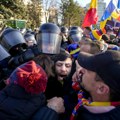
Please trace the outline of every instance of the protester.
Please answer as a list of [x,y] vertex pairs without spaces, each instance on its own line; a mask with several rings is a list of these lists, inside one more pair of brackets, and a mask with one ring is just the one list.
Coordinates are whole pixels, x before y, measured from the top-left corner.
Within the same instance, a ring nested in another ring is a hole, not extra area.
[[97,41],[96,39],[96,41],[92,41],[92,40],[87,38],[84,38],[79,42],[80,50],[81,51],[87,52],[93,54],[103,51],[102,50],[103,45],[101,41]]
[[[77,98],[76,93],[74,97],[74,93],[74,89],[73,91],[71,84],[72,86],[72,82],[70,78],[69,77],[71,73],[72,65],[72,61],[71,57],[69,53],[65,51],[60,52],[62,53],[56,55],[52,58],[54,62],[55,63],[53,67],[55,75],[54,77],[49,77],[47,87],[45,93],[45,94],[47,98],[47,99],[51,99],[55,97],[61,97],[59,98],[63,99],[64,103],[63,109],[65,106],[65,111],[64,113],[59,115],[59,119],[62,120],[68,120],[72,111],[72,110],[74,107],[74,106],[77,102]],[[58,104],[59,109],[63,105],[59,106],[61,104]],[[54,104],[57,102],[55,101],[52,103]]]
[[70,54],[65,52],[63,52],[61,53],[56,55],[52,58],[54,62],[54,66],[53,67],[55,75],[56,76],[51,76],[48,80],[46,91],[45,91],[47,99],[49,99],[56,96],[59,97],[63,97],[65,91],[64,90],[64,85],[66,81],[67,83],[66,79],[69,74],[70,74],[72,66],[72,60]]
[[83,36],[89,38],[89,35],[92,30],[92,28],[90,27],[85,27],[83,30]]
[[119,115],[120,113],[120,90],[119,92],[120,86],[119,82],[120,78],[120,72],[119,74],[120,68],[120,52],[118,51],[117,51],[110,50],[105,52],[94,55],[88,53],[82,52],[79,54],[78,58],[78,62],[81,67],[80,71],[79,72],[79,80],[81,91],[79,91],[79,99],[78,103],[73,112],[71,118],[71,120],[116,120],[120,119]]
[[[93,54],[96,54],[102,52],[104,49],[105,51],[105,48],[103,49],[104,46],[103,45],[101,42],[102,41],[92,41],[92,40],[87,38],[83,38],[79,44],[80,44],[80,50],[81,52],[85,52]],[[78,82],[77,84],[76,82],[78,81],[78,77],[80,77],[76,75],[78,75],[80,66],[79,65],[76,60],[74,63],[74,67],[75,71],[74,69],[72,77],[73,84],[73,88],[79,90]],[[79,56],[79,53],[78,54]]]
[[29,62],[23,64],[16,68],[7,80],[7,84],[8,84],[0,93],[0,112],[1,120],[22,120],[29,120],[32,116],[34,112],[44,105],[45,105],[46,101],[44,93],[46,88],[47,82],[47,76],[43,69],[33,61],[29,61]]
[[68,44],[68,31],[69,31],[67,27],[63,26],[59,29],[61,29],[61,34],[62,38],[61,45],[62,48],[66,49],[66,48]]
[[28,46],[29,47],[36,45],[37,43],[35,39],[35,38],[34,34],[28,33],[27,32],[24,36],[24,38],[26,42],[26,43]]

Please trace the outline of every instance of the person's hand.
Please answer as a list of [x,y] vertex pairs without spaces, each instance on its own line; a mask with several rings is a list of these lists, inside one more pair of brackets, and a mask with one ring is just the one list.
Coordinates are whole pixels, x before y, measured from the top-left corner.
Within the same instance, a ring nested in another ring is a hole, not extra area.
[[76,65],[76,70],[72,77],[72,82],[73,80],[72,87],[73,89],[78,91],[79,89],[80,91],[80,82],[79,84],[81,77],[80,79],[81,74],[80,70],[81,72],[81,66],[79,65],[77,60],[75,61]]
[[76,70],[72,77],[72,81],[75,82],[79,81],[77,80],[81,78],[78,77],[80,77],[80,73],[81,67],[78,63],[77,59],[75,62],[76,64]]
[[47,105],[48,107],[54,110],[58,113],[62,113],[65,112],[64,101],[61,97],[54,97],[46,101],[48,102]]

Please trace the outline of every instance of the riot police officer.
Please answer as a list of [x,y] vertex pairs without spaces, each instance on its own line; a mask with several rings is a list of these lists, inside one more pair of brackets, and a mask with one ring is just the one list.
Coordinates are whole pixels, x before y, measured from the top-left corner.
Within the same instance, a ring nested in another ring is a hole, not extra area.
[[41,51],[42,53],[49,54],[58,54],[60,51],[61,40],[62,38],[60,33],[61,33],[60,29],[56,24],[50,23],[46,23],[44,24],[43,24],[40,26],[38,35],[37,39],[37,43],[38,47]]
[[10,61],[11,56],[10,55],[1,44],[0,47],[0,90],[4,88],[5,86],[4,80],[10,75],[11,71],[9,70],[8,63],[9,59]]
[[69,42],[70,44],[73,43],[77,43],[81,40],[82,36],[82,31],[71,29],[73,30],[70,30],[68,37]]
[[26,42],[29,47],[32,46],[36,45],[37,43],[35,39],[35,38],[34,34],[28,33],[27,32],[24,36],[24,38]]
[[62,25],[61,30],[62,40],[61,45],[62,49],[63,47],[65,50],[68,45],[68,31],[69,31],[67,27],[63,26]]
[[5,47],[6,49],[11,55],[12,56],[20,55],[24,51],[27,49],[27,45],[22,34],[21,35],[20,31],[17,30],[12,28],[9,28],[5,30],[4,31],[1,36],[0,38],[1,40],[1,45]]
[[33,47],[32,47],[29,49],[22,34],[17,30],[10,28],[5,30],[2,34],[0,38],[1,39],[1,43],[14,58],[8,63],[10,63],[17,67],[19,65],[32,59],[36,56],[40,55],[41,53],[50,54],[56,54],[60,52],[61,38],[60,31],[59,27],[55,24],[51,23],[46,23],[40,26],[38,35],[37,40],[37,46]]
[[1,42],[1,45],[5,47],[5,49],[9,52],[12,57],[12,59],[10,59],[9,64],[11,67],[15,68],[19,65],[32,59],[34,56],[33,52],[29,49],[28,48],[28,47],[24,38],[20,31],[17,30],[12,28],[7,28],[9,29],[5,29],[0,38]]

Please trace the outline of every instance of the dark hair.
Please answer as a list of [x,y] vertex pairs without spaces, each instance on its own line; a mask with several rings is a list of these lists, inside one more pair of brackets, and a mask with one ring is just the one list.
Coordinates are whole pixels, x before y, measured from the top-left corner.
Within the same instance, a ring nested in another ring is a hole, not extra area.
[[53,70],[56,74],[55,69],[55,63],[58,61],[64,61],[68,58],[71,58],[72,61],[71,55],[65,50],[61,50],[61,52],[60,53],[53,56],[52,59],[54,62]]
[[67,59],[67,58],[71,58],[71,55],[66,51],[62,51],[58,54],[54,55],[54,57],[52,57],[52,59],[54,62],[55,63],[58,61],[63,61]]
[[108,41],[109,40],[109,36],[107,34],[103,34],[101,39],[105,40],[103,41]]
[[[110,89],[110,98],[109,96],[111,102],[112,101],[119,101],[120,99],[120,95],[116,93],[117,92],[113,89],[109,87]],[[104,82],[101,77],[97,74],[96,75],[95,79],[96,81],[100,81]]]
[[86,27],[84,28],[90,31],[91,31],[93,30],[89,27]]
[[41,55],[40,55],[34,58],[33,60],[38,64],[44,69],[48,76],[49,77],[50,76],[54,76],[53,70],[52,70],[54,63],[50,57],[50,56],[43,54]]

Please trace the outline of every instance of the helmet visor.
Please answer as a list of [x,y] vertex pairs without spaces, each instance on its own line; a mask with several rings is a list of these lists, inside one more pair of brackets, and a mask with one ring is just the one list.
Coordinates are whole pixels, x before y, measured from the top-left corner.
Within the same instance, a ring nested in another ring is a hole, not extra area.
[[10,55],[0,44],[0,61],[4,60],[6,58],[10,57]]
[[35,39],[34,35],[32,35],[25,38],[25,39],[28,43],[30,41],[31,42],[32,40],[33,44],[37,44]]
[[26,43],[23,36],[22,35],[19,31],[14,31],[10,32],[4,35],[2,39],[1,44],[8,50],[9,50],[13,47],[17,45],[22,43]]
[[38,39],[38,46],[40,49],[42,53],[51,54],[56,54],[60,52],[61,38],[62,37],[58,34],[54,33],[40,33]]
[[70,36],[70,37],[72,41],[72,42],[77,43],[81,40],[82,36],[82,34],[74,34]]

